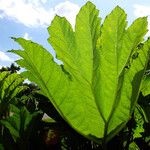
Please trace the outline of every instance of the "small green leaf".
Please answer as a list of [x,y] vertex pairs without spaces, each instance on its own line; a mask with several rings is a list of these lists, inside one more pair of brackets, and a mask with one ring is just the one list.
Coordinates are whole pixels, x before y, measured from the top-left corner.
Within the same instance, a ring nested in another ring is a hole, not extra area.
[[140,149],[136,143],[135,142],[131,142],[133,143],[130,143],[129,148],[129,150],[140,150]]
[[145,122],[146,116],[145,118],[145,113],[144,112],[140,106],[141,105],[137,105],[134,111],[134,117],[136,122],[136,126],[134,130],[133,128],[133,139],[142,137],[142,133],[144,132],[144,127],[143,126]]

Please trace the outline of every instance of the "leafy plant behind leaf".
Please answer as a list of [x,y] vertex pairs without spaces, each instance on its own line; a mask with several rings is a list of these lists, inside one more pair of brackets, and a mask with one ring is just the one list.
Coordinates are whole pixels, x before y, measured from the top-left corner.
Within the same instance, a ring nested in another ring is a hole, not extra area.
[[[66,121],[78,132],[88,138],[99,142],[99,138],[104,138],[104,142],[108,140],[116,134],[126,123],[129,120],[135,106],[137,100],[142,79],[147,64],[148,52],[150,44],[150,40],[144,42],[144,46],[139,49],[138,46],[143,40],[143,38],[147,31],[147,18],[143,17],[135,20],[131,26],[127,28],[126,15],[124,11],[118,6],[108,15],[100,27],[100,23],[99,12],[91,2],[89,2],[84,6],[82,7],[76,18],[75,32],[72,28],[68,21],[64,18],[56,16],[48,29],[50,36],[48,40],[56,52],[57,56],[63,63],[63,65],[59,65],[53,61],[52,55],[40,45],[21,38],[12,38],[21,45],[24,50],[12,50],[10,51],[22,57],[22,59],[16,61],[22,67],[26,68],[27,71],[23,72],[22,75],[30,80],[35,82],[41,89],[41,93],[49,98],[57,110]],[[136,52],[136,57],[134,57]]]
[[7,71],[5,71],[0,73],[0,112],[1,118],[8,110],[9,104],[12,102],[13,98],[23,90],[27,87],[24,86],[21,86],[21,84],[24,80],[21,76],[16,73],[9,74],[11,73]]
[[140,106],[141,105],[137,105],[135,109],[134,113],[136,124],[135,130],[134,128],[133,131],[133,139],[142,137],[142,133],[144,133],[144,122],[147,122],[146,116],[144,112]]
[[148,75],[146,75],[144,79],[141,87],[141,91],[144,97],[145,96],[146,96],[150,94],[150,76]]
[[[15,107],[17,106],[11,105],[10,106],[11,116],[6,119],[1,120],[0,123],[6,127],[7,128],[8,128],[15,142],[16,141],[20,138],[20,140],[24,136],[26,131],[29,127],[29,126],[34,119],[40,112],[29,113],[27,109],[25,107],[19,108]],[[27,137],[26,138],[27,140]]]
[[4,150],[4,148],[2,144],[0,144],[0,149],[3,150]]

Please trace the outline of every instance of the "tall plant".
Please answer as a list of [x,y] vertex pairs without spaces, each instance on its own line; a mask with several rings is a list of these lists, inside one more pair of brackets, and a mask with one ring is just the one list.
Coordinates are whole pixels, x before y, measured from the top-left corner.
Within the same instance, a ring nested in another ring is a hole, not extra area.
[[53,47],[56,52],[57,56],[63,63],[62,65],[58,65],[53,59],[52,55],[44,48],[40,45],[31,41],[20,38],[12,38],[22,46],[23,50],[12,50],[10,51],[22,57],[21,59],[16,61],[20,66],[26,69],[22,74],[23,76],[36,83],[41,88],[41,93],[49,98],[62,117],[78,132],[89,139],[100,142],[102,138],[104,143],[117,134],[125,125],[130,118],[135,106],[139,93],[139,91],[143,77],[147,64],[150,44],[150,40],[144,41],[143,38],[147,32],[147,18],[145,17],[136,19],[129,28],[127,26],[126,13],[118,6],[107,16],[102,24],[100,24],[99,12],[91,2],[87,2],[80,10],[76,18],[76,23],[74,31],[69,22],[63,17],[55,16],[48,30],[50,34],[49,42]]

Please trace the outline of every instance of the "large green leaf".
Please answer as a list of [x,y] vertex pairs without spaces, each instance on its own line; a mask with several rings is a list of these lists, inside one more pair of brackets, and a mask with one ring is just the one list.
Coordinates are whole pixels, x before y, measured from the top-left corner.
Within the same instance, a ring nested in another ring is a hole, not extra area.
[[82,7],[76,18],[75,32],[72,28],[68,21],[64,18],[56,16],[48,29],[50,36],[48,40],[56,52],[57,56],[63,63],[63,65],[59,65],[53,61],[53,58],[49,52],[39,45],[30,41],[19,38],[14,40],[20,44],[24,50],[12,50],[12,52],[22,57],[16,62],[27,70],[21,74],[39,85],[42,94],[48,97],[61,115],[71,126],[81,134],[88,138],[96,141],[100,138],[109,139],[117,133],[125,124],[129,119],[136,103],[143,75],[147,64],[148,52],[150,44],[150,40],[144,42],[144,46],[140,49],[137,48],[139,44],[144,41],[143,38],[147,31],[147,18],[138,18],[131,26],[126,29],[126,14],[118,5],[106,18],[102,26],[100,24],[100,20],[98,11],[92,3],[88,2],[85,6]]

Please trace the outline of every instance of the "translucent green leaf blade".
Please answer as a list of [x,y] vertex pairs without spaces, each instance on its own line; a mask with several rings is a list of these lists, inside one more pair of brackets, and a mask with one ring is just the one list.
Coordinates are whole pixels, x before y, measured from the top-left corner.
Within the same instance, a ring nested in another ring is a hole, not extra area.
[[[134,107],[137,99],[141,83],[143,76],[147,63],[149,47],[149,42],[144,43],[144,48],[139,52],[139,56],[133,64],[130,61],[132,61],[133,54],[136,50],[139,43],[143,41],[143,37],[147,31],[147,22],[146,18],[140,18],[135,21],[127,30],[125,29],[126,25],[126,15],[122,9],[117,6],[111,13],[111,14],[107,16],[103,24],[101,32],[101,36],[98,41],[97,46],[97,50],[98,48],[100,54],[99,57],[99,67],[96,73],[96,79],[94,87],[95,91],[96,100],[100,113],[101,113],[105,123],[105,133],[104,137],[108,135],[107,139],[109,139],[117,133],[126,123],[129,119],[132,111],[131,111]],[[128,73],[125,68],[129,61],[132,68],[129,69],[130,75]],[[141,27],[143,29],[141,32]]]
[[147,23],[148,25],[147,18],[145,17],[141,18],[139,18],[134,21],[128,29],[127,29],[123,38],[123,41],[122,48],[119,53],[120,53],[119,57],[119,61],[117,62],[120,62],[118,67],[119,69],[120,74],[126,64],[128,63],[129,58],[136,48],[139,43],[143,41],[143,38],[145,34],[146,34],[148,30],[147,29]]
[[74,69],[76,70],[78,66],[77,65],[76,59],[77,55],[75,49],[75,36],[72,28],[69,22],[63,17],[55,16],[55,17],[52,22],[48,29],[49,32],[51,36],[50,37],[48,40],[53,47],[56,52],[57,56],[57,58],[63,61],[65,68],[70,70]]
[[[51,59],[51,55],[42,47],[35,43],[26,40],[20,39],[15,39],[24,49],[20,56],[24,59],[18,60],[18,64],[29,70],[21,74],[29,78],[29,80],[33,81],[38,84],[41,90],[42,94],[48,97],[65,120],[80,133],[89,138],[98,137],[102,137],[104,130],[99,129],[104,127],[104,124],[97,109],[92,93],[91,88],[88,83],[83,79],[81,75],[79,75],[75,78],[65,71],[62,67],[58,65]],[[94,123],[97,127],[92,128]],[[13,50],[14,53],[18,53],[18,51]],[[30,51],[28,50],[28,46],[30,47]],[[38,52],[36,51],[38,48]]]
[[119,76],[118,71],[119,59],[118,61],[120,51],[122,46],[124,33],[125,32],[126,22],[126,15],[124,11],[119,7],[116,7],[111,13],[111,14],[107,16],[102,26],[100,40],[97,46],[100,54],[99,62],[99,67],[97,71],[97,81],[95,87],[95,89],[96,101],[100,111],[101,111],[102,115],[106,121],[107,121],[113,108],[113,106],[117,93],[118,84],[118,80]]
[[[144,72],[147,64],[149,47],[149,40],[143,43],[143,38],[147,30],[147,18],[139,18],[129,28],[125,28],[127,24],[125,12],[118,6],[108,15],[101,27],[100,23],[99,12],[91,2],[89,2],[82,7],[76,18],[75,32],[72,28],[68,21],[64,18],[56,16],[48,30],[50,34],[49,42],[53,47],[56,52],[57,58],[61,60],[63,64],[59,65],[53,61],[51,54],[38,44],[19,38],[14,40],[22,46],[23,50],[11,50],[22,58],[16,62],[27,70],[21,74],[30,80],[35,82],[40,88],[42,94],[48,97],[62,117],[77,131],[81,134],[90,139],[100,142],[99,138],[105,138],[102,140],[106,141],[116,135],[129,119],[134,108],[137,100]],[[139,49],[137,48],[141,42],[144,46]]]
[[78,58],[77,56],[78,65],[80,70],[79,70],[86,80],[91,84],[93,79],[93,66],[95,55],[96,46],[97,40],[100,35],[100,22],[101,20],[98,15],[99,15],[99,12],[94,5],[90,2],[89,2],[81,8],[79,13],[76,18],[75,32],[76,44],[76,51]]
[[144,72],[145,68],[146,69],[148,58],[150,44],[150,40],[148,40],[148,41],[144,43],[144,47],[138,51],[139,53],[138,57],[135,60],[134,58],[130,68],[129,69],[125,69],[124,76],[123,84],[121,89],[120,91],[121,95],[120,96],[120,100],[116,106],[116,108],[110,120],[108,131],[109,132],[113,129],[115,129],[117,125],[124,123],[129,120],[133,111],[133,107],[134,108],[137,101],[138,96],[140,91],[141,82],[143,78]]

